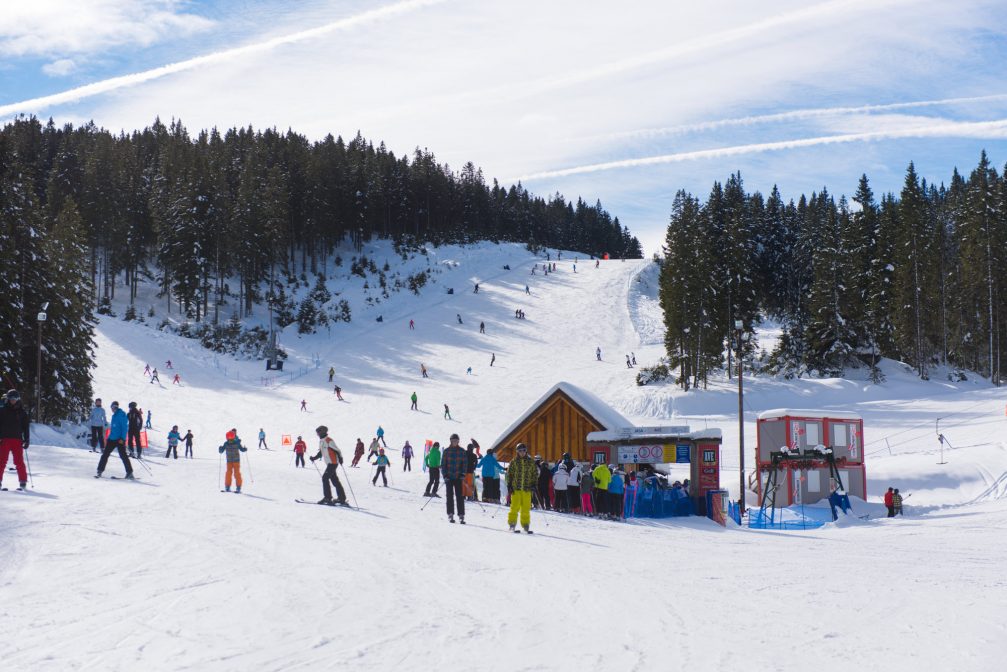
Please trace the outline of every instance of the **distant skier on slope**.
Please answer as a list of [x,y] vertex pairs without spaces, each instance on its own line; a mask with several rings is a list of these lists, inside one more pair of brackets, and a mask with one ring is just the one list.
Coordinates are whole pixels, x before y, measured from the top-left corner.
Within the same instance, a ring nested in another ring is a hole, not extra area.
[[298,436],[293,448],[293,452],[295,453],[295,468],[299,466],[303,468],[305,467],[305,461],[304,457],[306,452],[307,447],[306,442],[304,442],[301,436]]
[[439,488],[441,459],[440,446],[438,442],[434,442],[425,458],[425,464],[429,472],[429,477],[424,496],[433,497],[440,497],[437,493]]
[[[321,458],[326,465],[325,469],[322,475],[323,497],[317,504],[348,506],[343,488],[338,478],[337,469],[342,462],[342,457],[334,440],[328,436],[328,428],[323,425],[315,429],[320,441],[318,453],[310,458],[312,462]],[[333,501],[330,483],[336,487],[337,499]]]
[[300,411],[305,412],[307,412],[306,404],[306,400],[302,399],[300,406]]
[[159,383],[158,371],[155,367],[152,372],[151,377],[150,383],[152,384],[156,381]]
[[355,447],[354,457],[351,464],[351,467],[358,467],[358,463],[360,459],[364,455],[365,451],[365,446],[361,439],[358,437]]
[[258,449],[264,449],[268,450],[268,446],[266,442],[266,434],[263,428],[260,428],[258,435]]
[[104,451],[105,441],[105,428],[107,424],[107,419],[105,409],[101,406],[102,402],[100,398],[95,398],[94,407],[91,409],[89,422],[90,428],[90,438],[91,452],[96,452],[97,447]]
[[328,372],[328,382],[332,383],[334,375],[335,372],[333,367],[330,367],[329,371]]
[[401,453],[403,461],[403,471],[411,471],[411,460],[413,456],[413,449],[408,440],[407,440],[401,450]]
[[384,438],[385,432],[382,426],[378,425],[376,432],[377,438],[382,444],[386,449],[388,447],[386,442]]
[[377,438],[374,438],[369,446],[366,461],[370,463],[372,456],[379,454],[379,450],[380,446]]
[[127,416],[127,445],[130,456],[133,457],[142,458],[142,447],[140,433],[143,427],[143,416],[136,402],[129,402]]
[[388,483],[386,474],[386,470],[390,465],[390,460],[385,454],[385,450],[381,448],[375,462],[376,470],[372,482],[372,486],[376,485],[379,475],[382,479],[384,487],[388,487]]
[[171,431],[167,434],[168,448],[165,455],[166,460],[174,452],[174,459],[177,459],[177,447],[181,437],[177,425],[173,425]]
[[235,492],[240,494],[242,485],[242,478],[240,470],[240,462],[241,458],[240,453],[248,451],[241,443],[236,432],[232,429],[226,433],[226,442],[218,448],[218,452],[222,454],[226,454],[226,461],[227,465],[224,479],[225,491],[230,492],[232,481],[236,484]]
[[479,327],[479,331],[481,334],[485,334],[485,323],[481,321]]
[[411,401],[411,410],[418,410],[418,405],[417,407],[418,399],[416,392],[414,391],[410,397]]
[[449,406],[445,402],[444,407],[444,419],[448,420],[452,420],[450,413]]
[[601,351],[600,346],[596,348],[596,360],[598,361],[602,361],[602,355]]
[[180,374],[176,373],[174,376],[172,383],[174,385],[181,385]]
[[193,439],[194,437],[191,430],[187,429],[186,435],[184,436],[185,448],[184,456],[187,458],[193,458]]
[[146,421],[145,428],[147,429],[151,429],[152,427],[152,415],[150,410],[148,409],[146,416]]

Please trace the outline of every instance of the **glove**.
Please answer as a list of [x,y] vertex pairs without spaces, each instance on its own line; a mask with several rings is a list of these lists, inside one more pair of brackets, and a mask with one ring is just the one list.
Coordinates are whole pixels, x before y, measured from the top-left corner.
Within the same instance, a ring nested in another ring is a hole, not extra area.
[[29,444],[28,442],[24,442],[22,448],[23,446],[23,450],[27,450],[29,448]]
[[317,456],[313,456],[309,458],[310,460],[310,461],[314,462],[318,459]]

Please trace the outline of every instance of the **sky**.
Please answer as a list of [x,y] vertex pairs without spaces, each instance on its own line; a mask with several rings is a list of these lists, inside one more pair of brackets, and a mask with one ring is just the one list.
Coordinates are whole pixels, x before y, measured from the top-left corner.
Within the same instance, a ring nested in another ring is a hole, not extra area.
[[290,128],[312,139],[360,133],[401,156],[423,146],[456,170],[470,160],[504,185],[519,180],[533,193],[599,202],[641,239],[646,255],[660,250],[675,192],[683,188],[704,199],[714,182],[740,171],[747,189],[768,193],[776,184],[786,199],[826,188],[833,194],[852,194],[862,173],[867,173],[876,194],[899,190],[909,161],[931,182],[947,182],[954,167],[967,174],[985,148],[996,166],[1007,164],[1007,85],[1000,74],[1007,49],[1007,4],[996,0],[711,0],[701,3],[672,0],[512,0],[494,3],[475,0],[216,0],[35,0],[29,3],[4,2],[0,15],[0,122],[24,114],[76,125],[90,120],[113,131],[140,129],[156,119],[181,119],[190,131],[237,126]]

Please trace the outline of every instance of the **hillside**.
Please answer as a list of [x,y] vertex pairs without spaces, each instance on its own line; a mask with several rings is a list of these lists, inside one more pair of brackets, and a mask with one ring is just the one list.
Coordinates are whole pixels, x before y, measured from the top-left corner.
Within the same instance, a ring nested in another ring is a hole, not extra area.
[[[401,473],[397,448],[458,433],[487,445],[548,388],[561,379],[585,387],[638,423],[719,427],[724,431],[724,484],[737,493],[737,398],[733,380],[715,379],[707,390],[684,392],[671,386],[638,387],[624,357],[632,351],[641,365],[655,361],[663,351],[655,266],[643,261],[574,262],[568,253],[548,277],[530,271],[540,261],[517,244],[433,250],[434,280],[416,296],[404,290],[370,306],[363,289],[342,288],[354,320],[301,338],[289,326],[280,339],[289,356],[283,375],[265,371],[261,363],[215,356],[187,339],[107,316],[99,324],[95,390],[106,402],[135,400],[153,412],[149,473],[137,466],[138,483],[92,479],[97,457],[68,434],[37,427],[30,455],[36,486],[26,494],[5,491],[0,502],[0,612],[9,635],[4,663],[41,669],[421,669],[460,664],[477,670],[735,668],[799,669],[869,653],[873,665],[887,669],[992,669],[1004,652],[1002,555],[1007,549],[1007,452],[995,427],[1005,421],[1003,392],[982,381],[921,382],[897,362],[885,362],[886,383],[876,386],[861,380],[746,380],[746,441],[751,456],[757,412],[787,406],[847,409],[864,414],[870,503],[854,503],[870,520],[852,519],[811,532],[762,532],[731,526],[725,530],[702,518],[619,523],[533,512],[534,538],[508,534],[503,509],[469,505],[467,527],[446,524],[442,499],[420,511],[425,473]],[[260,426],[275,449],[282,433],[310,437],[317,424],[326,424],[345,452],[381,424],[387,432],[393,480],[388,489],[370,485],[367,468],[346,470],[361,511],[302,506],[292,500],[321,496],[315,468],[295,469],[286,451],[254,449]],[[250,447],[242,495],[220,494],[217,447],[234,426]],[[164,460],[165,434],[173,423],[196,434],[195,460]],[[880,493],[890,484],[912,493],[905,519],[877,519]],[[389,248],[378,245],[364,252],[405,275],[428,266],[424,257],[399,263]],[[954,447],[938,466],[935,419]],[[326,375],[331,364],[346,401],[336,401]],[[142,375],[146,363],[161,369],[160,386]],[[163,366],[169,358],[184,384],[175,386]],[[121,475],[122,465],[113,457],[106,474]],[[413,390],[421,410],[408,410]]]

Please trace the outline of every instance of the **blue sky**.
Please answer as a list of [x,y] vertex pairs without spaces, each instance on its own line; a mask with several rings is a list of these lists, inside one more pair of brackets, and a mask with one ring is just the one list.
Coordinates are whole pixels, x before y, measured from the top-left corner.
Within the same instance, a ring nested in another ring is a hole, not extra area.
[[786,198],[826,187],[834,194],[850,194],[865,171],[877,193],[898,189],[909,160],[927,179],[946,182],[954,166],[967,173],[984,147],[998,167],[1007,163],[1007,86],[1001,74],[1006,51],[1007,3],[991,0],[793,0],[678,2],[670,1],[516,0],[498,4],[473,0],[323,1],[37,0],[5,5],[0,15],[0,120],[24,113],[76,124],[91,120],[114,131],[142,128],[156,118],[181,118],[191,131],[213,126],[291,127],[315,140],[329,133],[383,140],[398,155],[425,146],[456,169],[469,159],[503,182],[519,178],[534,192],[600,201],[639,236],[649,254],[659,248],[675,191],[681,187],[705,197],[714,181],[740,170],[747,187],[767,192],[777,183]]

